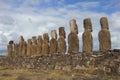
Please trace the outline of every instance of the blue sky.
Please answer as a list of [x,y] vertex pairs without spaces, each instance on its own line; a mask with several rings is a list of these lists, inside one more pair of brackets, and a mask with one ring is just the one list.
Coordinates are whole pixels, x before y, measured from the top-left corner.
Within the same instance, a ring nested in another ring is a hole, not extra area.
[[69,21],[72,19],[76,19],[77,24],[78,26],[79,32],[78,37],[79,35],[80,45],[80,52],[82,48],[82,41],[81,37],[84,30],[83,27],[83,20],[86,18],[91,18],[93,30],[92,34],[93,36],[94,46],[94,50],[98,50],[99,48],[98,37],[98,33],[100,30],[100,25],[99,21],[102,16],[106,16],[108,19],[110,31],[111,32],[112,48],[116,48],[120,49],[120,37],[118,37],[120,32],[120,0],[0,0],[0,54],[3,54],[5,50],[9,40],[14,40],[17,44],[19,41],[19,36],[22,35],[24,36],[25,40],[32,37],[32,36],[36,36],[41,35],[46,32],[50,34],[50,31],[54,29],[56,29],[58,32],[58,28],[61,26],[64,26],[68,36],[69,32]]

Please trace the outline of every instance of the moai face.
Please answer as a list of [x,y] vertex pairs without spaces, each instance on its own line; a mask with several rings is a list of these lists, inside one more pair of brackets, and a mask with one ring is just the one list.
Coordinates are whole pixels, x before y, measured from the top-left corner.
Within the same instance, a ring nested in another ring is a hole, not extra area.
[[78,35],[78,28],[76,22],[76,21],[77,20],[74,19],[70,20],[70,31],[73,33],[77,33]]
[[52,30],[51,33],[52,40],[53,39],[57,39],[57,35],[56,30]]
[[47,40],[49,43],[49,38],[48,33],[44,33],[43,36],[44,40]]
[[28,44],[31,45],[32,44],[32,40],[30,39],[28,39]]
[[42,42],[42,36],[40,36],[42,35],[38,36],[38,43],[41,42]]
[[104,30],[108,30],[109,29],[108,25],[108,21],[106,17],[102,17],[100,20],[101,27],[102,31],[104,28]]
[[36,36],[33,36],[32,38],[32,42],[33,44],[37,44],[37,41]]
[[84,19],[84,25],[85,31],[89,31],[92,32],[92,26],[90,18],[86,18],[88,19]]
[[23,43],[24,41],[24,40],[23,36],[20,36],[20,43]]
[[64,37],[62,38],[66,38],[66,34],[64,28],[65,27],[60,27],[59,30],[59,36]]

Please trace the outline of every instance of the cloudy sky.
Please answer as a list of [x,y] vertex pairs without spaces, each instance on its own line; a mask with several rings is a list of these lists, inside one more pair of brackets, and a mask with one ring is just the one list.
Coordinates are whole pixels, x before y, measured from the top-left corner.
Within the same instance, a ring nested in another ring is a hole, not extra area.
[[91,18],[93,30],[92,35],[93,33],[94,46],[94,50],[98,50],[99,49],[98,40],[98,33],[100,30],[100,25],[99,21],[102,16],[106,16],[108,19],[109,24],[109,28],[111,32],[112,48],[116,48],[120,49],[120,38],[119,34],[120,28],[120,0],[0,0],[0,54],[3,54],[5,50],[9,40],[14,40],[16,43],[19,42],[19,36],[22,35],[24,36],[25,40],[34,36],[42,35],[43,33],[48,32],[50,35],[50,31],[55,28],[58,32],[58,28],[61,26],[64,26],[68,36],[69,30],[69,21],[72,19],[76,19],[78,26],[79,32],[78,37],[79,35],[80,45],[80,51],[82,47],[82,41],[81,36],[84,30],[83,27],[83,19],[87,18]]

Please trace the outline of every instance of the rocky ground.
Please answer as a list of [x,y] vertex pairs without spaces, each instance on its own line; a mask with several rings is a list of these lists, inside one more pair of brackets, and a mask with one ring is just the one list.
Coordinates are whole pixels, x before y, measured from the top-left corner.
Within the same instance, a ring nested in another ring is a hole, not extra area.
[[8,57],[1,56],[0,59],[0,80],[120,80],[120,50],[116,49],[112,50],[104,51],[96,51],[89,53],[68,54],[62,55],[57,54],[55,55],[37,55],[29,57]]

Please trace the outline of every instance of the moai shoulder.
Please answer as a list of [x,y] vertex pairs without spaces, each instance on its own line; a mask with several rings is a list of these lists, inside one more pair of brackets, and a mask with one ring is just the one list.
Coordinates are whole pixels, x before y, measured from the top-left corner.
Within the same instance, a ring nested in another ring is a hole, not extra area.
[[106,50],[112,49],[111,48],[111,34],[110,36],[109,28],[108,21],[106,17],[102,17],[100,20],[101,28],[101,30],[98,35],[99,37],[99,50],[103,50],[101,51]]
[[83,22],[84,26],[84,33],[82,35],[82,40],[83,44],[82,49],[83,52],[91,52],[93,48],[93,41],[91,31],[92,33],[92,24],[90,18],[86,18],[86,20],[85,18]]
[[57,53],[57,42],[56,38],[57,40],[57,35],[56,30],[52,30],[51,33],[50,48],[50,54],[54,54]]

